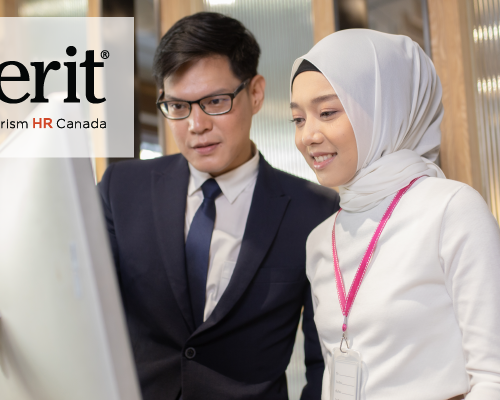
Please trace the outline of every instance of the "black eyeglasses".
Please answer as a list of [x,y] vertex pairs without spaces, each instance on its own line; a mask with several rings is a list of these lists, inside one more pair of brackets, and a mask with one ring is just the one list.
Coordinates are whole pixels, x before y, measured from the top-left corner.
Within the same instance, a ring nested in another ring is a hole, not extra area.
[[236,90],[232,93],[227,93],[209,96],[200,99],[195,101],[171,100],[161,100],[163,92],[160,95],[156,103],[158,108],[167,119],[178,120],[188,118],[191,112],[192,104],[198,104],[203,112],[204,112],[208,115],[219,115],[227,113],[231,111],[233,104],[233,100],[239,92],[241,92],[251,79],[249,78],[240,84]]

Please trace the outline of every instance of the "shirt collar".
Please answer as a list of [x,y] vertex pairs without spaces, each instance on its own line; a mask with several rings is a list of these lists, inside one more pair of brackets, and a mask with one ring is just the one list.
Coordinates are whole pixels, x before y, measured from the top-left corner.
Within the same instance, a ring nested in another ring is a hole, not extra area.
[[[255,154],[250,160],[238,167],[224,174],[214,178],[220,187],[222,192],[227,199],[232,204],[240,194],[258,175],[259,155],[255,145],[252,142],[252,149]],[[191,176],[188,188],[188,196],[192,196],[196,192],[201,189],[201,187],[205,181],[213,177],[208,173],[199,171],[190,164],[189,165]]]

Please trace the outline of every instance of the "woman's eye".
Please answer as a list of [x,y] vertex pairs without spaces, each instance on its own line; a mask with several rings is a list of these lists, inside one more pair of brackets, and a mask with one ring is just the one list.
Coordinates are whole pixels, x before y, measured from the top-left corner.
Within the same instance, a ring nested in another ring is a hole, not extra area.
[[337,112],[335,111],[325,111],[320,113],[320,117],[325,117],[327,118],[332,116]]
[[290,121],[296,125],[299,125],[305,120],[302,118],[295,118]]

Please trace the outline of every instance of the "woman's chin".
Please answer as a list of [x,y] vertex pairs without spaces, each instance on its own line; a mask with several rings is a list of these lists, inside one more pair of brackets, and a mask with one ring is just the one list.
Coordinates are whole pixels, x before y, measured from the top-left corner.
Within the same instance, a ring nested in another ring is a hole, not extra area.
[[320,185],[331,188],[337,187],[343,183],[339,183],[339,179],[335,179],[335,177],[330,176],[326,175],[328,174],[316,173],[316,176]]
[[320,185],[327,187],[336,189],[340,186],[346,185],[355,177],[356,173],[355,165],[347,170],[343,169],[339,174],[339,168],[331,168],[328,170],[317,170],[313,169],[316,175],[318,181]]

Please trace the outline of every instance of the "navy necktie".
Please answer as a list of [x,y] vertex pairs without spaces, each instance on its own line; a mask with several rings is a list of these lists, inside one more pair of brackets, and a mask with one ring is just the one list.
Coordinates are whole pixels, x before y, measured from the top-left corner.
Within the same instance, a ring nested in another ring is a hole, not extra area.
[[196,328],[202,324],[204,315],[207,275],[208,271],[210,247],[216,214],[215,199],[221,194],[221,190],[215,179],[208,179],[201,187],[203,192],[204,198],[203,202],[196,212],[191,224],[188,234],[185,246],[188,282],[192,309]]

